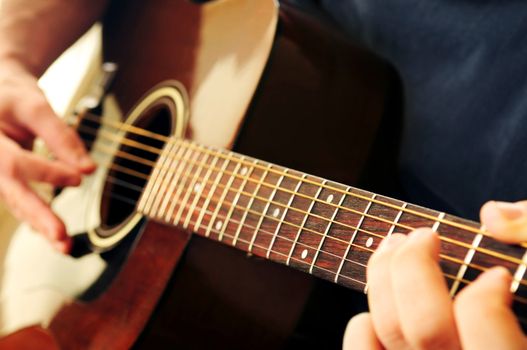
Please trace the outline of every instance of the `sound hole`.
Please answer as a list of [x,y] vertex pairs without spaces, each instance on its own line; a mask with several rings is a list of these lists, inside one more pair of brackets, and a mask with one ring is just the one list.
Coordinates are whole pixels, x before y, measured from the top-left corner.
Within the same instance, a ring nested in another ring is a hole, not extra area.
[[[155,163],[165,142],[148,134],[134,132],[130,130],[125,136],[119,149],[114,158],[105,183],[101,207],[101,222],[99,234],[105,237],[112,235],[114,230],[136,212],[136,205],[141,195]],[[133,126],[157,135],[168,136],[172,131],[172,117],[170,106],[164,103],[160,103],[153,106],[142,115]]]

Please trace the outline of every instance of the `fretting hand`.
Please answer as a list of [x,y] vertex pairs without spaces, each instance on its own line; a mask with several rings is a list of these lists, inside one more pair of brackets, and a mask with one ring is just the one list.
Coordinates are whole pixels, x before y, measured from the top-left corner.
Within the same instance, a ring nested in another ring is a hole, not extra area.
[[[418,229],[407,236],[396,234],[383,242],[377,252],[371,258],[368,266],[369,300],[370,312],[357,315],[349,322],[344,339],[344,349],[527,349],[527,341],[511,309],[512,296],[509,290],[512,277],[506,269],[498,267],[486,271],[473,283],[465,288],[452,300],[438,264],[439,254],[439,240],[436,233],[429,229]],[[527,240],[527,202],[511,203],[488,202],[481,210],[481,220],[497,239],[511,243],[516,243]]]

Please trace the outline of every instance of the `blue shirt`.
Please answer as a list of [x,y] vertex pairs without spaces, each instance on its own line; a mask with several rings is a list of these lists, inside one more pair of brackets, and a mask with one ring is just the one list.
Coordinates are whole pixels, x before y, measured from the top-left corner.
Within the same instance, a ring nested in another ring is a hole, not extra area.
[[404,189],[410,200],[438,209],[447,209],[456,214],[471,218],[477,218],[480,206],[489,199],[512,200],[527,199],[527,1],[425,0],[320,0],[319,4],[345,31],[391,63],[399,73],[403,84],[404,104],[404,119],[401,156],[399,162]]

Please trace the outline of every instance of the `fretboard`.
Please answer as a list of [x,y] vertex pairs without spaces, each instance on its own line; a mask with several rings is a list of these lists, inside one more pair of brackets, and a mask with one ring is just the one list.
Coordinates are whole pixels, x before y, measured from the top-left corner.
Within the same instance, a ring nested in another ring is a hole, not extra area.
[[384,238],[395,233],[408,233],[416,227],[431,227],[439,233],[441,241],[441,266],[452,295],[472,281],[483,271],[495,265],[506,266],[515,279],[510,289],[520,298],[527,294],[525,275],[527,256],[524,247],[506,245],[493,240],[478,223],[470,221],[334,182],[228,151],[204,146],[185,140],[173,140],[165,146],[148,182],[137,209],[149,218],[180,227],[255,255],[274,261],[357,290],[367,292],[366,269],[369,258]]

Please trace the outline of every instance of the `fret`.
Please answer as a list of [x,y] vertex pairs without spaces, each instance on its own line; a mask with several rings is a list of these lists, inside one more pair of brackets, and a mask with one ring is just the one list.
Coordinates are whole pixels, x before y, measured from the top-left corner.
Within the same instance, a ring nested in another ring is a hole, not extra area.
[[[471,263],[475,253],[482,241],[483,235],[480,233],[475,236],[472,242],[471,247],[468,251],[464,259],[454,280],[450,289],[450,294],[453,298],[457,292],[460,286],[460,282],[464,279],[465,274],[468,268]],[[444,213],[443,214],[444,217]]]
[[[525,249],[519,246],[506,244],[499,242],[484,234],[468,232],[462,228],[452,228],[453,225],[445,224],[441,226],[441,231],[445,231],[446,227],[450,230],[459,232],[460,235],[470,238],[471,240],[478,239],[478,243],[471,247],[474,252],[471,255],[469,263],[463,263],[463,279],[461,279],[453,273],[447,270],[448,266],[442,266],[443,270],[446,274],[455,275],[454,280],[458,285],[455,293],[459,293],[459,291],[466,286],[468,282],[475,280],[483,271],[498,265],[505,267],[513,276],[517,277],[522,274],[522,269],[521,265],[525,254]],[[483,227],[476,226],[476,223],[449,216],[445,220],[455,224],[462,223],[471,227],[479,229],[478,231],[484,231]],[[461,251],[460,245],[465,243],[461,238],[449,244],[455,248],[448,250],[441,250],[449,256],[455,255],[456,251]],[[517,285],[512,282],[511,287],[516,287],[518,291],[517,295],[524,295],[526,287],[520,284],[525,282],[519,280]]]
[[[196,168],[195,170],[193,166],[193,174],[191,180],[189,184],[184,190],[183,198],[179,204],[177,200],[173,200],[168,210],[166,218],[167,222],[171,221],[175,224],[180,223],[181,218],[184,211],[186,207],[190,197],[192,193],[196,193],[196,188],[200,189],[199,188],[200,186],[196,187],[197,182],[197,181],[204,170],[207,166],[210,155],[207,153],[204,154],[198,150],[197,154],[198,153],[203,155],[201,159],[197,161]],[[193,212],[194,208],[193,209],[192,205],[188,212]],[[176,213],[176,204],[179,206]],[[182,194],[178,193],[177,198]],[[187,226],[182,225],[186,230]],[[194,200],[191,204],[195,204]]]
[[[202,172],[208,173],[209,167],[208,161],[209,163],[210,154],[197,150],[205,155],[203,156],[196,166],[196,169],[188,186],[184,190],[183,198],[180,205],[177,201],[174,200],[169,210],[171,217],[166,216],[168,220],[172,220],[173,224],[181,223],[181,221],[187,208],[187,204],[191,198],[192,194],[194,194],[194,198],[192,200],[187,212],[192,218],[192,213],[194,212],[197,201],[199,199],[198,192],[204,189],[205,185],[200,181]],[[184,229],[188,229],[188,223],[186,222],[182,225]],[[215,163],[214,162],[209,166],[214,167]],[[177,213],[175,206],[178,205]]]
[[[341,207],[343,202],[346,197],[346,194],[343,194],[340,199],[338,203],[338,206],[336,206],[332,215],[325,230],[322,238],[315,253],[315,255],[313,259],[310,267],[309,272],[311,274],[313,273],[313,269],[323,245],[327,237],[338,212],[339,208],[340,207]],[[333,197],[328,197],[327,202],[331,203],[333,199]],[[331,195],[329,196],[333,196],[335,195]]]
[[393,223],[388,232],[386,236],[386,238],[391,237],[403,213],[405,208],[407,207],[408,203],[403,203],[402,207],[401,205],[401,210],[400,210],[395,218]]
[[438,217],[437,219],[434,223],[432,227],[432,230],[436,232],[437,232],[441,222],[444,218],[445,217],[445,213],[443,212],[441,212]]
[[452,296],[458,293],[464,286],[463,281],[470,281],[475,279],[481,272],[479,268],[472,267],[477,266],[485,267],[485,263],[479,262],[477,254],[479,249],[485,241],[484,236],[477,235],[451,225],[441,223],[446,221],[480,230],[480,224],[448,215],[436,214],[437,217],[436,222],[440,222],[437,229],[440,237],[440,266],[445,276],[449,276],[446,280],[448,289]]
[[[172,155],[177,148],[174,145],[172,148],[167,150],[167,160],[163,166],[159,175],[159,185],[155,192],[157,194],[155,199],[152,205],[150,212],[152,216],[156,216],[159,206],[162,201],[166,196],[166,188],[168,184],[168,180],[173,174],[172,166],[176,161],[176,157]],[[189,157],[189,150],[186,150],[182,158]]]
[[229,159],[224,159],[221,166],[214,179],[210,189],[206,198],[194,227],[194,231],[198,230],[204,217],[205,212],[208,211],[208,207],[212,198],[225,171],[230,161]]
[[[228,193],[241,165],[239,160],[235,165],[235,167],[230,176],[216,205],[216,206],[206,230],[205,237],[209,237],[212,226],[216,221],[218,213],[224,201],[227,194]],[[218,231],[227,225],[227,221],[224,221],[220,228],[216,227]]]
[[[313,207],[312,216],[318,215],[323,220],[312,218],[309,219],[305,226],[321,233],[315,237],[309,237],[309,235],[302,235],[299,242],[304,242],[313,245],[314,253],[310,262],[309,271],[314,275],[328,280],[333,281],[340,265],[342,261],[342,257],[348,248],[348,244],[360,218],[360,214],[364,209],[368,202],[362,199],[358,200],[349,194],[350,187],[335,183],[329,182],[322,191],[319,196],[322,200]],[[348,261],[349,264],[355,265],[355,261]],[[352,271],[352,274],[347,276],[356,276]],[[354,209],[349,211],[347,208]]]
[[265,205],[262,213],[254,230],[254,232],[250,242],[248,252],[252,252],[252,248],[257,235],[259,230],[260,230],[262,223],[267,214],[270,204],[274,199],[277,191],[281,184],[288,170],[286,169],[285,169],[283,174],[278,179],[277,183],[272,191],[268,201],[267,201]]
[[[446,214],[441,212],[435,211],[415,205],[409,204],[400,219],[399,224],[410,228],[429,227],[435,231],[440,231],[439,234],[442,237],[440,243],[440,267],[446,275],[454,277],[447,279],[447,285],[450,291],[454,293],[459,289],[460,285],[456,281],[455,276],[460,276],[465,274],[465,268],[462,267],[464,261],[472,256],[468,253],[475,237],[471,234],[468,235],[460,229],[447,225],[442,225],[442,222],[446,220]],[[478,225],[467,220],[460,221],[458,223],[479,228]],[[465,247],[450,243],[453,241],[461,241]]]
[[[238,190],[226,216],[225,220],[225,224],[220,231],[218,241],[222,241],[224,235],[233,213],[238,204],[240,198],[242,194],[241,192],[244,191],[246,185],[252,174],[254,170],[254,166],[258,161],[254,160],[250,168],[250,169],[245,167],[240,170],[240,175],[244,178]],[[241,157],[242,161],[246,159],[245,157]]]
[[[470,264],[472,260],[475,250],[479,245],[481,241],[482,236],[477,234],[471,244],[472,248],[468,250],[463,261],[450,288],[450,295],[453,297],[457,292],[460,286],[460,282],[461,282],[466,272],[467,268]],[[438,216],[431,229],[436,232],[438,231],[440,225],[446,214],[442,211]]]
[[167,160],[171,150],[177,145],[179,145],[178,139],[175,142],[167,143],[164,148],[153,172],[150,183],[152,184],[148,192],[148,198],[144,206],[144,212],[149,214],[153,204],[153,202],[158,195],[159,181],[160,176],[165,169]]
[[[315,203],[318,199],[321,191],[322,191],[324,184],[328,181],[326,180],[325,179],[321,186],[319,186],[314,198],[311,202],[307,211],[298,230],[294,240],[287,258],[286,265],[288,266],[290,265],[290,261],[297,243],[301,233]],[[303,260],[307,257],[307,253],[306,255],[307,250],[303,250],[302,254],[301,256]]]
[[[271,236],[266,233],[269,232],[269,224],[273,225],[274,221],[270,220],[272,216],[265,216],[265,208],[273,192],[276,183],[278,183],[280,176],[280,168],[272,164],[257,191],[253,194],[246,193],[245,201],[247,205],[251,200],[250,207],[247,207],[248,212],[243,221],[237,241],[237,248],[241,249],[247,252],[261,256],[265,256],[265,249],[269,244]],[[261,219],[264,218],[258,229],[257,228]],[[265,234],[258,235],[261,232],[265,232]],[[250,197],[255,197],[252,201]],[[260,168],[268,169],[261,166]],[[264,252],[259,251],[264,249]]]
[[[439,212],[413,205],[408,205],[406,211],[399,222],[405,225],[413,228],[422,227],[429,227],[436,231],[439,231],[439,235],[449,240],[465,239],[464,243],[469,247],[472,242],[474,237],[470,235],[465,237],[461,235],[458,229],[440,223],[444,220],[446,214]],[[444,274],[450,276],[456,276],[459,272],[463,261],[467,256],[468,248],[461,248],[454,245],[445,240],[440,240],[440,251],[441,255],[439,261],[440,266]],[[447,288],[450,290],[456,290],[459,288],[455,285],[455,279],[447,278]]]
[[148,214],[148,208],[150,208],[150,202],[154,200],[155,194],[153,191],[153,188],[158,176],[162,166],[161,166],[166,159],[166,149],[172,147],[172,144],[168,143],[164,145],[159,157],[153,169],[149,179],[144,190],[140,201],[138,206],[138,210],[144,214]]
[[[203,192],[214,169],[219,159],[218,156],[214,156],[210,165],[207,170],[200,187],[197,190],[193,201],[190,207],[192,210],[188,210],[187,216],[183,224],[183,228],[187,229],[195,209],[194,209],[202,196]],[[205,210],[203,206],[200,211],[199,216],[203,215],[202,211]],[[173,224],[176,224],[175,220]]]
[[510,287],[510,291],[511,293],[515,293],[517,292],[520,285],[520,283],[523,279],[526,271],[527,269],[527,249],[522,258],[522,262],[521,262],[513,276],[513,280]]
[[[249,200],[247,206],[244,210],[240,221],[232,242],[232,246],[236,246],[240,233],[244,225],[245,221],[254,202],[256,196],[270,170],[273,166],[271,164],[267,164],[266,168],[257,182],[253,193]],[[259,162],[254,162],[257,164]]]
[[[375,250],[382,240],[393,233],[408,233],[411,231],[399,223],[405,211],[401,209],[405,203],[388,197],[377,195],[362,223],[363,234],[360,232],[356,235],[355,244],[369,250]],[[398,221],[396,223],[396,217],[399,217]],[[389,204],[389,206],[384,204],[383,203]]]
[[[339,283],[339,278],[341,275],[344,264],[350,252],[350,250],[361,227],[365,217],[368,213],[377,195],[373,193],[371,197],[368,202],[365,208],[353,233],[346,250],[340,264],[334,279],[335,283]],[[348,187],[348,191],[352,190]]]
[[266,257],[266,258],[270,259],[270,254],[271,252],[277,237],[278,233],[284,222],[284,220],[293,201],[299,189],[307,175],[306,174],[302,174],[301,176],[301,180],[299,180],[293,191],[293,192],[290,197],[284,210],[283,211],[277,226],[275,228],[271,242],[267,250]]
[[437,231],[440,223],[444,216],[444,214],[435,211],[411,204],[406,204],[402,214],[398,220],[398,224],[395,231],[402,233],[407,233],[411,232],[405,228],[407,227],[414,228],[425,227],[429,227],[436,231]]
[[[173,214],[173,210],[171,210],[172,204],[175,206],[179,202],[179,197],[184,188],[187,181],[187,174],[194,168],[194,164],[196,164],[201,154],[198,152],[191,152],[193,153],[192,157],[188,163],[181,165],[181,163],[185,163],[181,160],[179,161],[174,173],[171,183],[166,192],[168,196],[165,196],[165,199],[161,205],[159,211],[159,218],[163,218],[165,215],[165,221],[170,222],[171,215]],[[180,206],[184,206],[186,202],[181,202]]]
[[[303,212],[311,202],[300,196],[293,196],[294,189],[298,187],[300,178],[302,178],[302,174],[294,171],[289,170],[288,175],[284,177],[269,206],[263,219],[254,242],[254,248],[252,251],[255,255],[266,257],[269,253],[269,259],[280,263],[284,263],[290,248],[298,226],[303,218]],[[261,189],[258,193],[258,197],[253,205],[259,208],[258,212],[252,211],[253,215],[247,219],[252,219],[253,227],[256,227],[261,216],[257,214],[263,211],[267,198],[271,198],[272,192],[270,187],[266,189]],[[274,177],[271,173],[266,179],[266,183],[276,183],[280,180],[278,175],[283,172],[283,168],[274,168]],[[245,230],[245,237],[250,241],[253,237],[254,231]],[[298,192],[312,187],[304,183],[300,185]],[[286,205],[293,199],[290,206]],[[270,247],[273,240],[272,251]],[[280,226],[279,231],[276,230]]]
[[373,194],[364,211],[360,219],[358,224],[353,233],[352,237],[350,241],[350,245],[348,247],[348,251],[354,243],[356,239],[357,236],[362,228],[362,226],[366,217],[366,215],[368,215],[371,208],[377,196],[377,194]]
[[166,157],[166,148],[171,146],[169,144],[165,144],[161,153],[153,169],[149,179],[144,190],[138,205],[138,211],[142,213],[147,213],[146,209],[147,205],[151,200],[153,194],[152,190],[157,177],[160,170],[160,166],[164,161]]
[[[511,290],[516,290],[516,295],[524,297],[526,292],[523,279],[525,259],[527,259],[524,248],[514,245],[510,245],[496,241],[483,233],[474,233],[450,224],[462,224],[478,230],[484,232],[485,228],[477,223],[447,215],[443,221],[448,223],[443,223],[440,227],[441,237],[445,237],[445,232],[450,232],[449,238],[454,241],[445,244],[441,241],[442,247],[441,254],[458,259],[459,253],[464,250],[469,250],[460,260],[462,262],[447,262],[441,261],[441,267],[447,279],[452,296],[456,294],[469,283],[473,281],[484,271],[498,265],[505,267],[514,277],[511,286]],[[468,238],[471,243],[468,247],[461,247]]]

